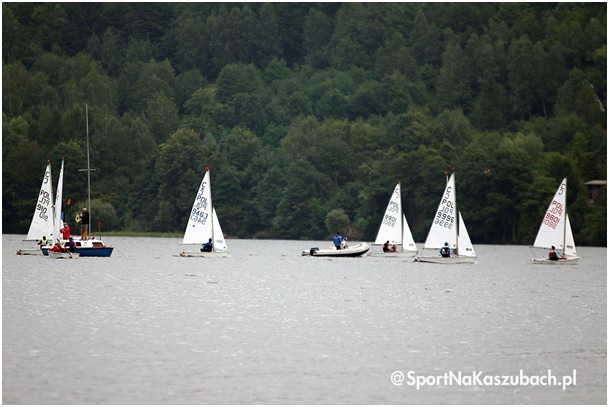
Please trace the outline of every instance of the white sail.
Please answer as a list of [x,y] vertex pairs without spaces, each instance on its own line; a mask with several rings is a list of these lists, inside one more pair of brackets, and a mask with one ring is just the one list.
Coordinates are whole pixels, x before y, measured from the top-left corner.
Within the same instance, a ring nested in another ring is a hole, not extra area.
[[402,239],[403,249],[405,251],[417,252],[417,247],[413,237],[407,221],[405,215],[401,215],[403,216],[403,235]]
[[55,242],[61,240],[61,236],[60,229],[63,227],[62,214],[63,184],[64,165],[64,161],[62,157],[61,167],[57,185],[56,196],[54,210],[53,240]]
[[31,224],[27,235],[26,240],[38,240],[45,236],[49,239],[53,233],[53,218],[52,187],[51,164],[49,162],[46,168]]
[[566,226],[564,255],[567,257],[576,257],[578,256],[571,227],[571,226],[568,214],[566,216]]
[[453,249],[457,247],[457,218],[455,198],[455,185],[454,174],[451,174],[443,195],[435,215],[427,238],[424,245],[425,249],[440,249],[446,242]]
[[475,251],[468,233],[462,216],[459,211],[459,219],[458,242],[458,255],[461,256],[476,257]]
[[208,241],[211,237],[213,240],[212,213],[211,191],[210,180],[210,174],[207,170],[201,183],[197,194],[195,198],[183,239],[183,244],[201,244]]
[[[566,212],[567,181],[566,177],[561,183],[545,214],[534,243],[534,247],[550,249],[554,245],[562,254],[565,250]],[[572,234],[569,238],[573,241]]]
[[386,210],[374,244],[381,245],[388,241],[392,244],[402,244],[403,232],[403,223],[401,199],[401,192],[400,183],[398,182],[391,197]]
[[219,251],[224,251],[228,250],[228,249],[217,215],[215,208],[213,208],[212,214],[213,228],[213,246],[214,250]]

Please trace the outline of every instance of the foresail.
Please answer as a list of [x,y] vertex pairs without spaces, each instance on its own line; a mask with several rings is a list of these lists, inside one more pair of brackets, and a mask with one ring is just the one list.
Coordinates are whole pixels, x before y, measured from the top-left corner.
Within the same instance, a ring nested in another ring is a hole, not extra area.
[[548,248],[554,246],[560,250],[564,250],[563,245],[565,229],[567,185],[567,181],[565,177],[560,185],[544,216],[543,220],[534,243],[533,247]]
[[213,246],[215,251],[224,251],[228,250],[228,249],[217,215],[215,208],[214,207],[212,216],[213,224]]
[[392,244],[402,244],[402,216],[401,193],[400,183],[398,182],[395,188],[385,212],[381,225],[374,244],[381,245],[388,241]]
[[403,251],[414,251],[414,252],[418,251],[416,244],[413,237],[407,221],[405,215],[401,215],[403,216],[403,235],[402,239],[403,245]]
[[183,244],[201,244],[208,241],[212,236],[212,206],[211,197],[210,174],[207,170],[201,183],[195,198],[183,239]]
[[428,249],[440,249],[446,241],[451,248],[455,248],[457,244],[457,219],[455,199],[455,188],[454,173],[450,177],[433,220],[431,228],[425,243],[424,247]]
[[566,229],[565,242],[564,255],[568,257],[577,257],[577,252],[572,231],[568,214],[566,214]]
[[49,239],[53,232],[52,180],[51,171],[51,165],[49,162],[46,168],[31,224],[25,240],[38,240],[45,236]]
[[477,257],[475,251],[468,233],[462,216],[459,211],[459,221],[458,244],[458,252],[459,256]]
[[62,158],[62,160],[61,167],[57,186],[55,203],[54,210],[53,240],[56,242],[61,240],[60,230],[63,226],[62,217],[62,210],[63,188],[64,162]]

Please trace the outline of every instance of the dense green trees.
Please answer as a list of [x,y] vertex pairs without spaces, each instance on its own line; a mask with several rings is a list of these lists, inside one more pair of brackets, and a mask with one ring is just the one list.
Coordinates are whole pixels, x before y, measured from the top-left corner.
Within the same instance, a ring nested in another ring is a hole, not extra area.
[[2,123],[3,233],[22,233],[26,231],[47,159],[57,168],[61,155],[66,161],[64,197],[72,200],[65,217],[71,220],[86,196],[86,149],[85,103],[89,108],[93,193],[92,214],[105,230],[182,231],[206,166],[212,168],[214,202],[227,236],[267,238],[324,239],[339,229],[350,238],[373,239],[395,182],[400,179],[406,215],[418,242],[424,240],[448,171],[456,167],[459,201],[474,243],[531,243],[546,206],[561,179],[568,176],[570,215],[578,244],[606,245],[606,188],[595,202],[590,201],[585,181],[606,178],[606,5],[602,3],[484,3],[480,4],[382,3],[3,3],[3,110]]

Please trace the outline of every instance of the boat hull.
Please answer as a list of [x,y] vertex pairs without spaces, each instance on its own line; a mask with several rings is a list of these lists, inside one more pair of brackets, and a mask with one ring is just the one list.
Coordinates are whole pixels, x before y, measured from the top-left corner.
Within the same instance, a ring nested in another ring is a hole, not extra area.
[[567,258],[556,260],[551,260],[547,258],[538,258],[530,259],[530,260],[532,264],[543,265],[573,265],[577,264],[580,257],[569,257],[571,258]]
[[418,252],[416,251],[411,251],[383,252],[375,252],[377,251],[368,253],[368,256],[373,257],[399,258],[412,258],[416,256]]
[[[82,257],[109,257],[112,255],[114,247],[104,245],[102,241],[98,239],[93,238],[86,240],[74,240],[77,246],[75,251]],[[48,255],[50,247],[43,247],[42,251],[44,255]],[[62,244],[66,243],[62,240]]]
[[323,257],[358,257],[362,256],[368,252],[370,248],[369,244],[364,243],[345,249],[337,250],[336,248],[326,249],[321,250],[317,248],[311,248],[310,250],[306,250],[302,252],[302,256]]
[[75,259],[79,258],[79,254],[75,252],[76,253],[64,252],[55,252],[49,251],[48,253],[48,257],[52,259]]
[[110,257],[112,253],[114,248],[105,246],[105,247],[77,248],[76,251],[81,257]]
[[18,255],[31,255],[42,256],[46,254],[39,248],[35,249],[31,248],[33,249],[20,249],[15,253]]
[[427,257],[423,256],[415,257],[414,261],[417,262],[431,263],[440,264],[471,264],[476,263],[478,257],[460,256],[445,257],[437,256],[429,256]]
[[188,257],[211,258],[230,258],[229,251],[214,251],[210,252],[192,251],[183,251],[178,252],[180,257]]

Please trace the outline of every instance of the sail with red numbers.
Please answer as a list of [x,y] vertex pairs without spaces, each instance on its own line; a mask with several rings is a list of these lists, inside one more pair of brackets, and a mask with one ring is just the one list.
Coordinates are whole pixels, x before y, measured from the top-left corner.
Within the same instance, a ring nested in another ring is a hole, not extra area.
[[567,211],[567,179],[564,178],[557,190],[545,214],[534,243],[533,247],[547,249],[549,254],[545,257],[530,259],[533,264],[576,264],[579,260]]

